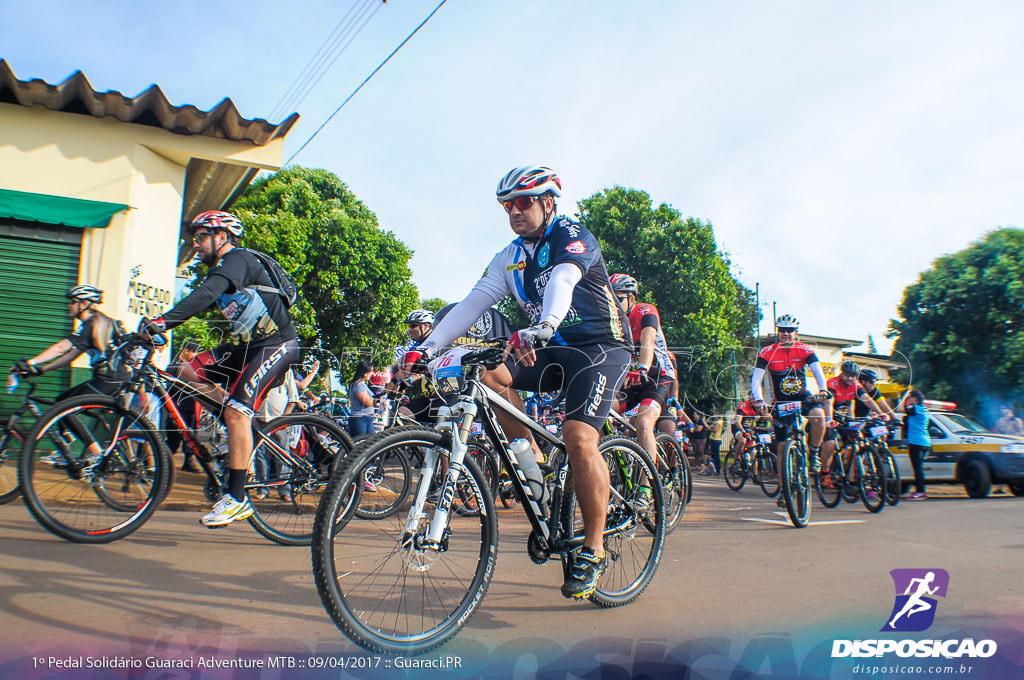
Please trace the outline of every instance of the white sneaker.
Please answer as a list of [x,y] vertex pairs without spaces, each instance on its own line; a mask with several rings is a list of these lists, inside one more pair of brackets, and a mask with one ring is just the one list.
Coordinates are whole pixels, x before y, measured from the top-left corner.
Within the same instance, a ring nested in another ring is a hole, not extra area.
[[245,519],[253,514],[253,509],[248,497],[242,502],[235,500],[231,494],[224,494],[213,507],[212,511],[201,518],[200,522],[207,527],[216,527],[225,526],[233,521]]

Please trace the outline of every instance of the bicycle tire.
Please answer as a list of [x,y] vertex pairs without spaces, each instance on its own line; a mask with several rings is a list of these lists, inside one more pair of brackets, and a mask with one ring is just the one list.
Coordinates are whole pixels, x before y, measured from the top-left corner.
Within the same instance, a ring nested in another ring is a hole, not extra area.
[[886,478],[886,503],[891,506],[895,506],[899,504],[901,496],[901,479],[899,469],[894,454],[886,447],[882,447],[881,452]]
[[16,427],[5,431],[0,442],[0,505],[10,503],[21,496],[21,489],[18,479],[18,463],[24,442],[24,434]]
[[[495,495],[498,482],[498,467],[496,459],[490,454],[485,446],[477,443],[471,443],[466,457],[471,457],[480,469],[488,484],[492,497]],[[480,513],[481,501],[475,493],[472,484],[468,483],[464,478],[460,478],[453,501],[453,510],[461,516],[472,516]]]
[[[296,546],[309,545],[312,539],[314,517],[323,491],[338,461],[353,449],[347,434],[331,421],[321,416],[299,413],[278,417],[266,424],[256,435],[256,440],[245,487],[254,511],[248,520],[251,526],[264,537],[281,545]],[[253,473],[255,462],[261,455],[277,464],[272,473],[268,473],[264,479],[257,479]],[[281,438],[299,464],[286,470],[277,448],[281,446]],[[260,488],[268,493],[264,498],[257,498]],[[351,501],[357,494],[350,494]]]
[[866,509],[872,513],[877,513],[884,509],[886,505],[885,497],[887,492],[884,470],[879,453],[872,446],[866,445],[867,453],[857,455],[857,466],[859,477],[859,484],[861,500]]
[[742,456],[738,457],[736,451],[730,450],[723,459],[722,470],[723,477],[729,489],[738,492],[744,487],[748,477],[747,470],[744,468]]
[[[30,513],[48,531],[67,540],[83,543],[105,543],[120,539],[134,532],[148,520],[166,494],[170,478],[170,455],[154,427],[142,413],[122,407],[113,397],[84,395],[59,402],[39,418],[26,439],[19,464],[19,481]],[[55,433],[62,428],[73,434],[77,425],[88,430],[106,454],[120,441],[128,439],[147,446],[152,455],[151,484],[141,492],[137,486],[130,485],[124,490],[134,489],[135,496],[122,497],[119,504],[133,508],[127,511],[115,509],[95,491],[101,485],[107,493],[106,475],[116,478],[122,473],[104,468],[105,455],[96,463],[89,463],[86,446],[73,435],[61,439],[65,468],[40,460],[60,435]]]
[[[840,456],[838,452],[831,459],[829,470],[821,472],[815,479],[815,489],[820,502],[825,508],[835,508],[841,501],[842,488],[845,476]],[[831,483],[830,487],[826,481]]]
[[[390,448],[411,446],[450,449],[450,434],[429,429],[400,426],[367,438],[344,460],[324,491],[314,524],[312,563],[317,591],[331,620],[351,641],[373,652],[410,655],[425,653],[454,637],[481,603],[493,577],[498,545],[498,530],[494,502],[482,472],[470,457],[465,460],[463,474],[473,481],[482,500],[481,512],[469,518],[450,514],[444,550],[429,550],[421,542],[432,513],[426,504],[411,535],[406,529],[408,518],[405,513],[377,521],[349,521],[337,530],[335,524],[343,505],[344,489],[359,479],[372,459]],[[431,480],[422,477],[416,480],[415,496],[425,496]]]
[[[146,496],[153,481],[147,463],[152,456],[144,449],[144,442],[130,438],[121,438],[98,464],[100,474],[93,486],[93,491],[107,507],[122,512],[133,512],[136,508],[135,499]],[[135,487],[135,494],[131,493],[130,487]],[[108,484],[114,488],[108,491]],[[169,492],[170,482],[166,487]],[[171,472],[173,476],[173,465]]]
[[[657,569],[664,541],[664,500],[660,484],[651,484],[651,499],[647,503],[640,498],[640,481],[657,477],[657,471],[646,451],[633,439],[613,435],[602,438],[599,443],[599,450],[609,468],[611,490],[604,539],[608,565],[598,581],[596,589],[589,600],[600,607],[618,607],[634,601],[647,589]],[[575,494],[571,488],[566,488],[560,511],[560,523],[565,536],[581,541],[583,533],[582,520],[578,512]]]
[[774,498],[780,493],[780,486],[777,469],[777,455],[767,444],[760,444],[756,454],[759,467],[759,484],[764,494],[770,498]]
[[781,447],[783,451],[783,466],[781,488],[787,513],[793,526],[797,528],[803,528],[808,525],[810,514],[810,493],[807,466],[801,463],[803,458],[798,445],[794,442],[790,441]]
[[[657,465],[662,485],[665,507],[665,534],[667,535],[673,531],[684,514],[686,502],[686,481],[684,477],[685,471],[682,460],[684,456],[673,435],[665,433],[659,433],[655,438],[658,449],[659,460]],[[674,465],[670,465],[669,461],[674,459]]]
[[362,499],[356,510],[356,516],[362,519],[383,519],[397,513],[407,501],[412,484],[412,466],[407,452],[394,448],[367,468],[367,477],[363,482]]

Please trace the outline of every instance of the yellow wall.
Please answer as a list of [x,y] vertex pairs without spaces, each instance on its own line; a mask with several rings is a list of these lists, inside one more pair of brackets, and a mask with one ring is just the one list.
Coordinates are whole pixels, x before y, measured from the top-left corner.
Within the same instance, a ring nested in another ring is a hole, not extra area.
[[201,136],[178,135],[159,128],[123,123],[111,117],[102,118],[0,103],[0,188],[66,197],[129,204],[130,209],[115,216],[107,229],[86,229],[84,234],[78,282],[96,285],[105,291],[102,310],[134,329],[142,315],[155,316],[170,308],[175,284],[175,269],[187,163],[192,158],[277,170],[283,157],[283,138],[262,146]]

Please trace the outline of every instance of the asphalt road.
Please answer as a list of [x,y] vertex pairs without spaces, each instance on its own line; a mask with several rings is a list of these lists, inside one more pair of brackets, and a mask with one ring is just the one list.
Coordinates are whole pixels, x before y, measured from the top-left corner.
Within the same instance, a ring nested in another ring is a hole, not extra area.
[[[950,574],[950,588],[937,617],[936,630],[952,631],[996,627],[1024,634],[1024,499],[1006,496],[973,501],[952,488],[933,487],[928,502],[904,502],[873,516],[857,503],[829,510],[815,503],[811,526],[797,531],[757,487],[732,493],[718,477],[695,482],[694,498],[679,528],[667,538],[662,562],[653,584],[639,600],[624,608],[604,609],[560,597],[561,569],[557,562],[535,566],[524,552],[528,528],[518,508],[498,512],[501,541],[495,578],[482,605],[459,636],[440,651],[469,663],[502,657],[516,668],[560,658],[600,659],[600,649],[645,658],[715,640],[724,664],[745,654],[757,640],[781,636],[798,662],[817,641],[829,644],[834,637],[875,637],[893,606],[894,588],[888,571],[898,568],[942,568]],[[145,527],[126,539],[105,545],[75,545],[48,534],[19,502],[0,507],[0,542],[4,548],[0,576],[0,677],[19,677],[34,658],[105,654],[138,657],[209,653],[221,656],[340,654],[357,651],[330,622],[314,589],[308,548],[288,548],[269,543],[244,522],[215,532],[198,525],[199,511],[160,509]],[[715,664],[706,654],[698,663]]]

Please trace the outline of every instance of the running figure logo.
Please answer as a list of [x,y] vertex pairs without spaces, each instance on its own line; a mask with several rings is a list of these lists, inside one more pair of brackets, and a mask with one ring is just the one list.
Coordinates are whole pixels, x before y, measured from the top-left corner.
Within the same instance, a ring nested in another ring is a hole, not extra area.
[[925,630],[931,626],[934,620],[937,602],[932,596],[946,597],[950,575],[944,569],[895,569],[890,572],[894,582],[896,593],[895,602],[887,623],[880,631],[916,632]]

